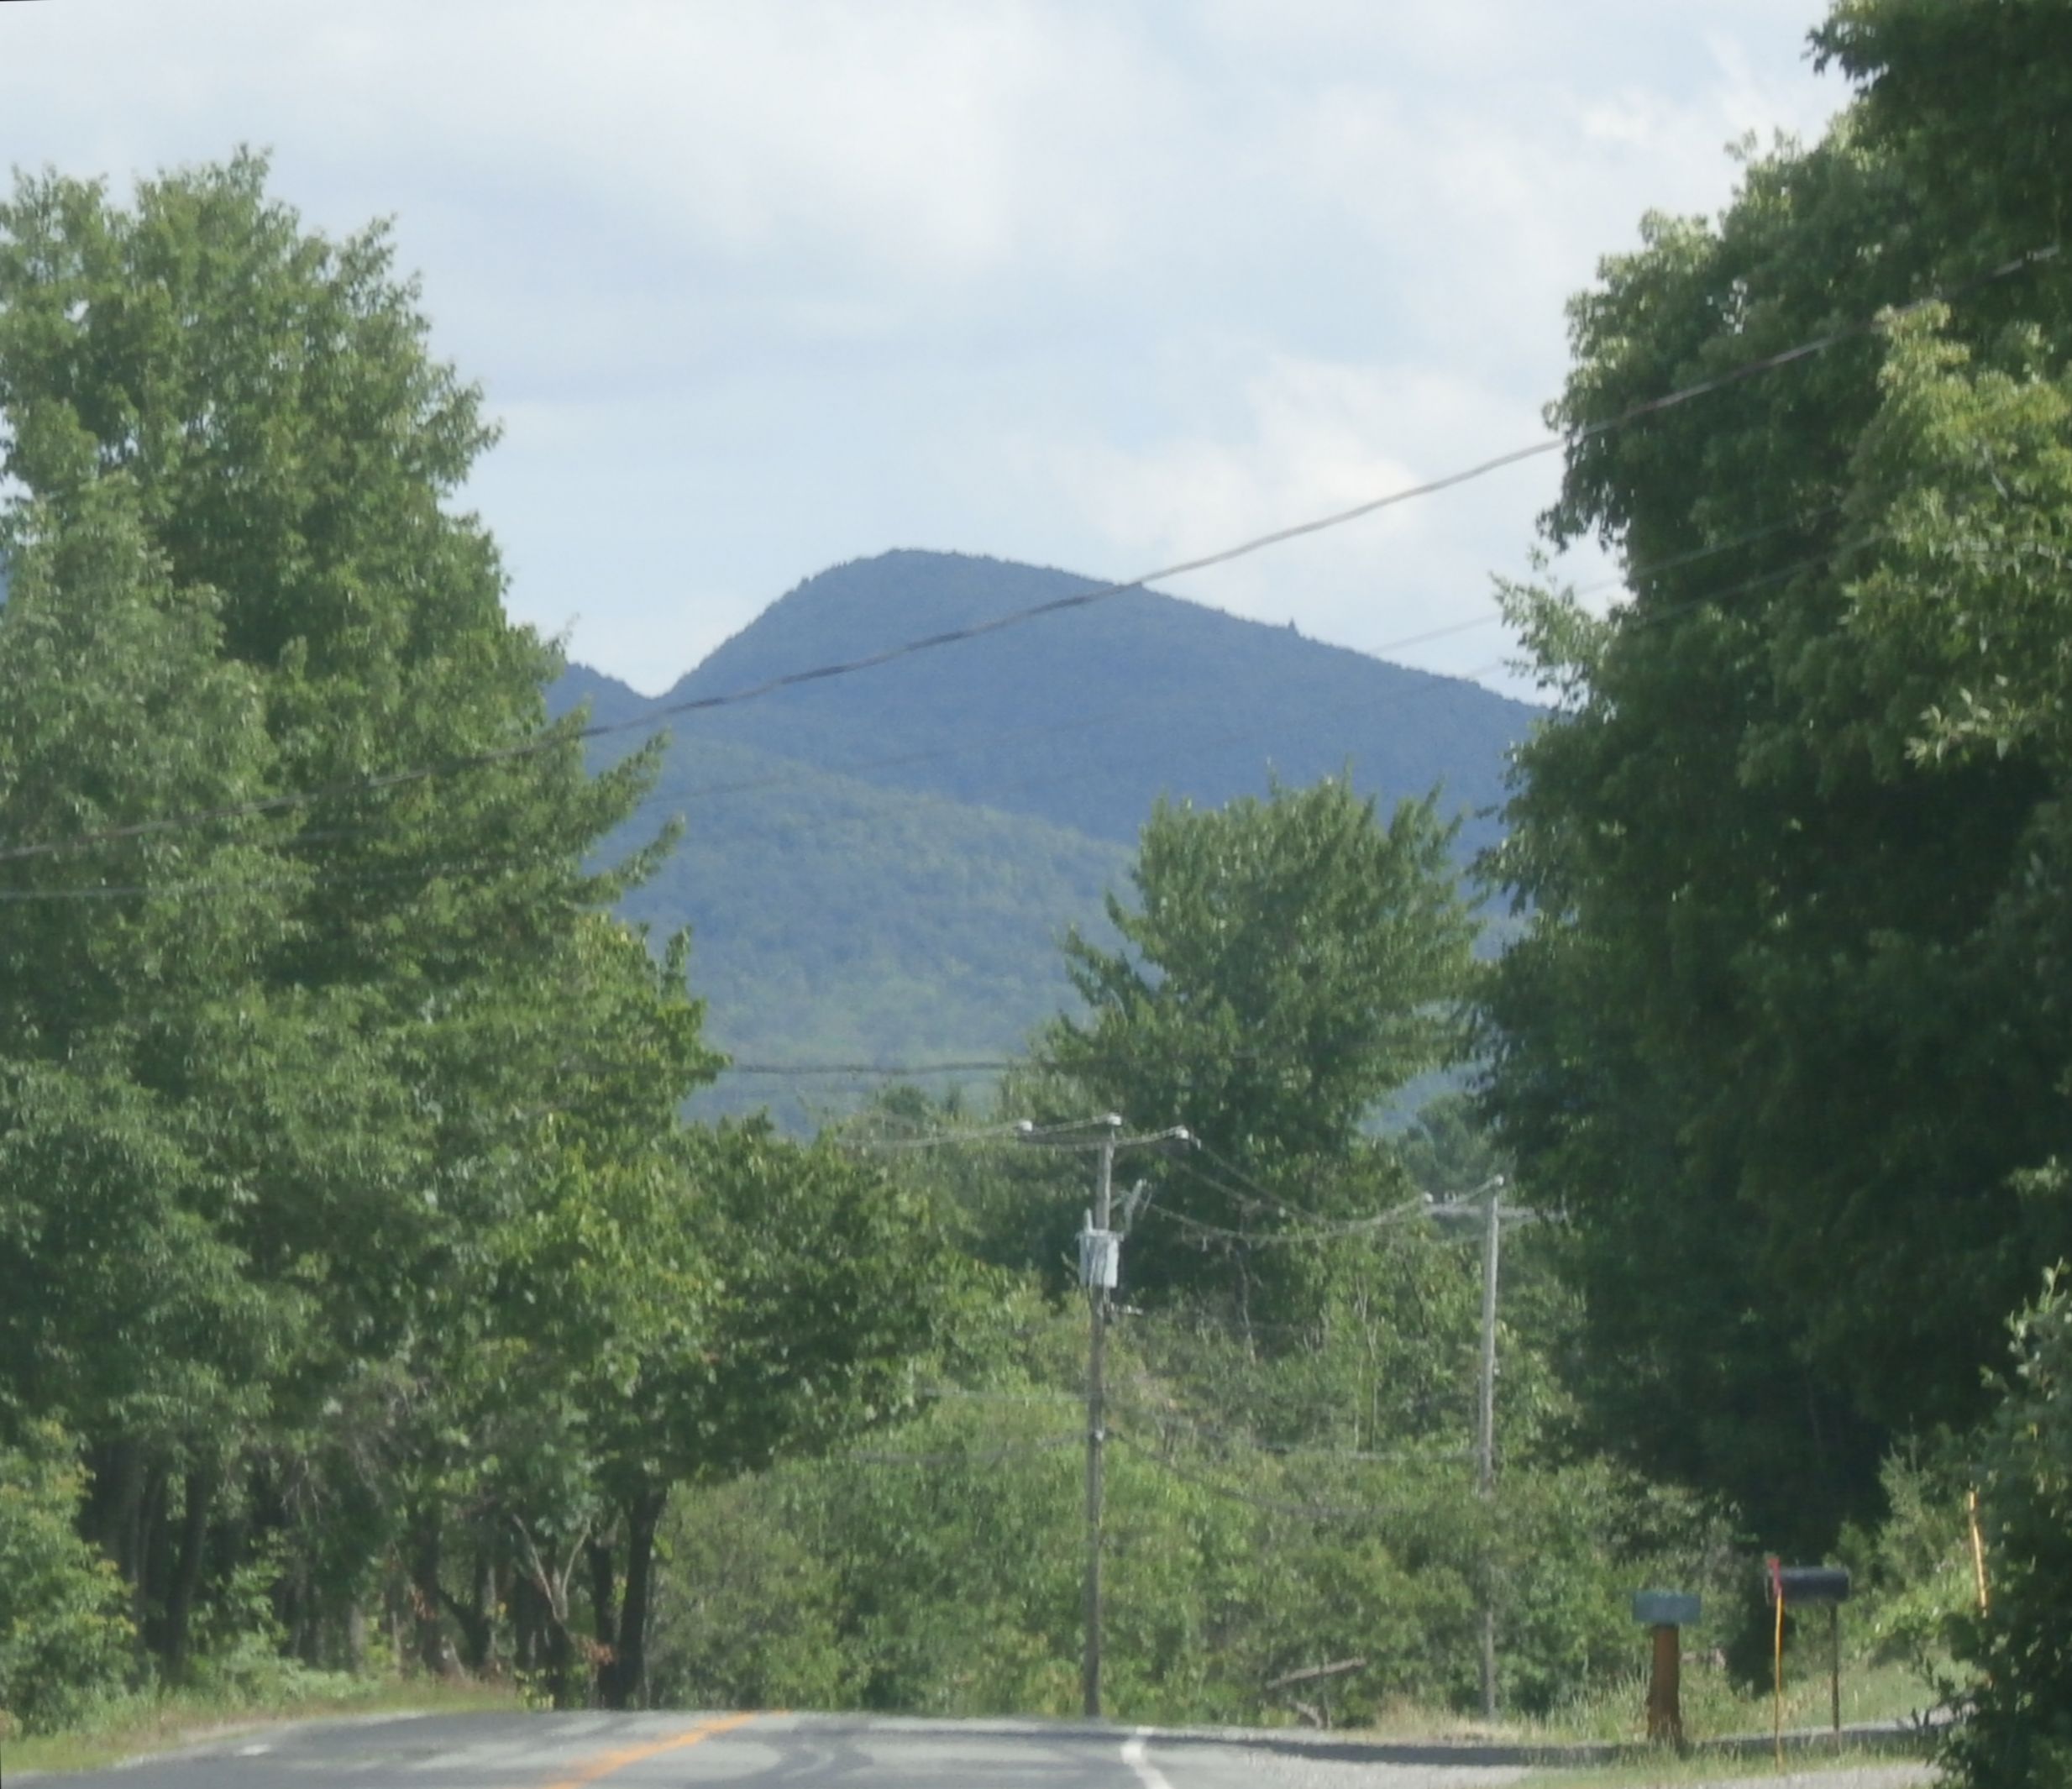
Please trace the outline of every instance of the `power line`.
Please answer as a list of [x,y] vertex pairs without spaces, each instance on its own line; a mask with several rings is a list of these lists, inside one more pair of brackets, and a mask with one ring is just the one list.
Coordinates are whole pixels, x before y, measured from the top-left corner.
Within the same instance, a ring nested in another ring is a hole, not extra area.
[[1293,1204],[1263,1187],[1204,1138],[1196,1138],[1199,1148],[1222,1172],[1249,1191],[1259,1202],[1286,1216],[1315,1223],[1330,1221],[1319,1214]]
[[1080,1393],[1062,1391],[1004,1392],[944,1386],[922,1388],[912,1395],[933,1399],[1019,1406],[1050,1407],[1060,1402],[1078,1404],[1081,1401]]
[[[933,1132],[914,1137],[879,1140],[849,1137],[842,1140],[851,1146],[865,1151],[903,1151],[976,1144],[1046,1142],[1053,1140],[1078,1139],[1106,1121],[1099,1116],[1081,1120],[1060,1121],[1040,1126],[1023,1119],[991,1125]],[[1157,1140],[1152,1138],[1134,1137],[1116,1139],[1118,1146]]]
[[389,793],[403,787],[517,762],[578,742],[652,727],[656,720],[745,704],[794,688],[852,675],[912,656],[1019,627],[1046,616],[1083,608],[1148,585],[1222,565],[1482,478],[1499,470],[1603,436],[1884,328],[1889,320],[2027,271],[2059,253],[2055,244],[2030,251],[1971,279],[1672,391],[1578,430],[1489,457],[1452,473],[1397,490],[1358,505],[1262,534],[1229,547],[980,622],[900,643],[855,658],[787,673],[730,691],[666,704],[635,720],[550,730],[540,737],[397,770],[78,834],[71,837],[0,847],[0,861],[17,861],[228,820],[282,812],[345,796]]
[[[394,871],[311,872],[270,877],[186,879],[181,882],[0,889],[0,904],[54,902],[227,893],[274,886],[318,889],[471,874],[555,863],[557,853],[543,853],[444,860]],[[1621,618],[1628,632],[1663,623],[1691,610],[1777,581],[1886,537],[1888,530],[1863,533],[1770,571]],[[915,1065],[856,1062],[788,1064],[757,1062],[735,1065],[726,1072],[767,1077],[897,1077],[949,1073],[1001,1072],[1016,1064],[1010,1059],[987,1058]],[[1797,522],[1773,524],[1728,541],[1688,553],[1569,593],[1574,597],[1654,575],[1818,519],[1817,515]],[[300,848],[309,842],[366,836],[380,830],[372,826],[327,828],[266,845],[266,849]],[[998,787],[993,793],[1036,787],[1080,774],[1074,770],[1057,778],[1026,779]],[[1249,726],[1206,736],[1193,742],[1197,748],[1246,737]],[[740,784],[688,791],[688,799],[735,794],[758,785]],[[1469,679],[1503,668],[1508,660],[1497,658],[1466,672]],[[1411,691],[1408,700],[1437,692],[1440,684]],[[582,872],[585,879],[595,880],[611,872]],[[0,862],[21,853],[0,850]],[[799,780],[790,774],[769,783]]]
[[[0,904],[216,894],[273,886],[317,889],[420,880],[429,885],[447,877],[527,868],[556,863],[556,853],[437,861],[404,870],[320,874],[79,888],[0,889]],[[800,1064],[729,1063],[719,1074],[800,1077],[829,1075],[914,1078],[942,1073],[1003,1073],[1026,1063],[1027,1058],[985,1058],[924,1064],[843,1063]],[[1621,624],[1629,632],[1673,620],[1686,611],[1779,580],[1887,536],[1882,529],[1860,535],[1772,570],[1637,614],[1622,613]],[[1204,1142],[1204,1151],[1258,1196],[1256,1202],[1182,1158],[1180,1167],[1244,1207],[1264,1204],[1317,1226],[1333,1223],[1265,1190]],[[1824,511],[1797,522],[1779,523],[1650,564],[1611,583],[1654,575],[1816,520]],[[926,1147],[959,1142],[979,1142],[1013,1135],[1014,1126],[997,1130],[950,1132],[906,1141],[904,1146]],[[1262,1233],[1222,1229],[1169,1210],[1164,1214],[1183,1225],[1225,1241],[1261,1243]],[[372,828],[355,827],[300,834],[289,845],[365,833]],[[1085,1128],[1088,1119],[1051,1127],[1062,1133]],[[1376,1219],[1352,1220],[1350,1234],[1372,1228]],[[1471,676],[1502,668],[1501,659],[1471,670]],[[1315,1230],[1290,1241],[1325,1240]],[[898,1149],[903,1143],[893,1139],[873,1146]],[[1570,594],[1588,594],[1597,585]]]
[[[1314,1458],[1344,1461],[1361,1464],[1398,1464],[1404,1461],[1435,1462],[1473,1459],[1473,1449],[1437,1449],[1418,1447],[1373,1451],[1309,1442],[1280,1444],[1262,1441],[1247,1432],[1225,1430],[1203,1423],[1171,1409],[1146,1404],[1133,1414],[1166,1431],[1181,1430],[1198,1439],[1225,1444],[1241,1451],[1283,1458]],[[1132,1382],[1158,1384],[1158,1381],[1138,1374]]]
[[1174,1477],[1217,1496],[1270,1513],[1309,1520],[1366,1522],[1372,1519],[1375,1513],[1371,1509],[1319,1503],[1298,1503],[1262,1497],[1222,1484],[1204,1473],[1181,1466],[1163,1451],[1149,1446],[1125,1430],[1110,1430],[1110,1436],[1134,1453]]
[[1248,1231],[1210,1224],[1167,1208],[1160,1208],[1164,1219],[1189,1231],[1229,1245],[1256,1249],[1308,1246],[1371,1235],[1424,1213],[1421,1202],[1355,1219],[1285,1230]]
[[892,1466],[925,1466],[989,1463],[1029,1453],[1056,1451],[1080,1445],[1081,1437],[1076,1434],[1059,1437],[1031,1440],[984,1449],[952,1449],[913,1453],[857,1451],[840,1455],[842,1462]]
[[1018,1065],[1015,1058],[994,1058],[947,1061],[922,1064],[851,1062],[792,1063],[740,1062],[732,1064],[727,1073],[763,1077],[798,1077],[839,1076],[898,1078],[919,1078],[944,1073],[1004,1072]]
[[[1124,712],[1109,703],[1068,718],[1005,730],[952,744],[837,763],[800,764],[799,768],[697,787],[677,793],[679,804],[720,799],[789,786],[826,774],[852,776],[872,771],[968,757],[1008,741],[1064,735],[1081,736],[1091,730],[1127,724],[1141,725],[1182,705],[1172,698],[1154,707],[1137,705]],[[1841,507],[1833,503],[1801,517],[1753,528],[1726,539],[1625,569],[1617,574],[1573,590],[1571,595],[1589,595],[1655,577],[1784,533],[1802,529]],[[1430,642],[1490,626],[1504,619],[1500,607],[1492,602],[1483,612],[1466,620],[1386,640],[1362,651],[1364,656],[1387,660],[1394,654]],[[1009,790],[1043,785],[1050,778],[1002,785]],[[1448,684],[1459,679],[1456,676],[1405,665]],[[1243,735],[1235,730],[1198,742],[1212,743]],[[1350,704],[1332,705],[1317,712],[1366,702],[1364,694]]]
[[[82,901],[227,893],[284,888],[310,891],[324,889],[420,881],[428,884],[455,876],[487,874],[562,863],[566,860],[558,853],[543,852],[507,856],[433,861],[407,868],[386,871],[369,870],[326,874],[315,871],[240,878],[195,879],[163,883],[0,889],[0,903],[16,904],[76,900]],[[595,875],[578,871],[574,880],[596,880]]]

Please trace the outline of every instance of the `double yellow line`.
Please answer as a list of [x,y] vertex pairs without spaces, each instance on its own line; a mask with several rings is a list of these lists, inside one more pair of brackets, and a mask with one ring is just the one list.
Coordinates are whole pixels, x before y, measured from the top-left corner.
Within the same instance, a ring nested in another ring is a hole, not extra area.
[[687,1749],[739,1728],[758,1718],[753,1712],[716,1718],[660,1740],[602,1755],[574,1773],[548,1786],[546,1789],[585,1789],[627,1767],[669,1752]]

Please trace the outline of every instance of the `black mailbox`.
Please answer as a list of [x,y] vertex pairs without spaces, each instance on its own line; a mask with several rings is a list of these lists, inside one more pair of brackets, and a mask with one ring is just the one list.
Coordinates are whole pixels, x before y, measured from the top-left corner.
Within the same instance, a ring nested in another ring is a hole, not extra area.
[[1774,1603],[1781,1588],[1786,1608],[1809,1604],[1833,1606],[1850,1598],[1852,1581],[1847,1568],[1821,1566],[1781,1567],[1765,1576],[1768,1598]]

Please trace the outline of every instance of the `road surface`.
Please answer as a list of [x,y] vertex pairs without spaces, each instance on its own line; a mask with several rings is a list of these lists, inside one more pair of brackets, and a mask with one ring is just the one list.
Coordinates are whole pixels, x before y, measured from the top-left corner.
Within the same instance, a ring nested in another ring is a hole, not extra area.
[[[491,1713],[321,1723],[254,1731],[104,1773],[43,1781],[92,1789],[695,1789],[722,1784],[747,1789],[1487,1789],[1519,1781],[1526,1770],[1499,1752],[1457,1747],[1335,1744],[1326,1736],[1212,1738],[1087,1724],[931,1721],[849,1716],[523,1714]],[[1825,1789],[1891,1789],[1926,1780],[1915,1766],[1787,1777]]]
[[1386,1764],[1331,1756],[1331,1748],[1263,1735],[1249,1743],[1138,1734],[1125,1728],[1028,1723],[938,1722],[846,1716],[517,1714],[488,1713],[323,1723],[230,1736],[205,1747],[93,1775],[44,1780],[74,1789],[693,1789],[716,1784],[758,1789],[1477,1789],[1517,1781],[1523,1769],[1409,1746]]

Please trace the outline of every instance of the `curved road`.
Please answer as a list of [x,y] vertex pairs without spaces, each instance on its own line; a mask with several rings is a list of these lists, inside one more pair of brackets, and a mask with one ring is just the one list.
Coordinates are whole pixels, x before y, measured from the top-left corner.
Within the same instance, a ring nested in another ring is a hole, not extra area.
[[1474,1789],[1513,1782],[1524,1773],[1515,1765],[1478,1761],[1473,1754],[1406,1747],[1381,1764],[1363,1747],[1357,1762],[1326,1744],[1260,1735],[1242,1741],[1134,1734],[1127,1729],[1031,1723],[941,1722],[835,1716],[656,1714],[653,1716],[485,1714],[326,1722],[228,1737],[206,1747],[63,1781],[81,1789],[695,1789],[706,1785],[755,1786],[755,1789]]
[[[527,1715],[495,1713],[318,1723],[237,1734],[181,1753],[62,1781],[80,1789],[700,1789],[700,1786],[739,1785],[747,1789],[1477,1789],[1515,1782],[1526,1774],[1511,1754],[1462,1747],[1336,1744],[1327,1736],[1204,1735],[1064,1723],[949,1721],[784,1714]],[[1773,1782],[1824,1789],[1894,1789],[1929,1780],[1924,1766],[1901,1765],[1790,1774]]]

